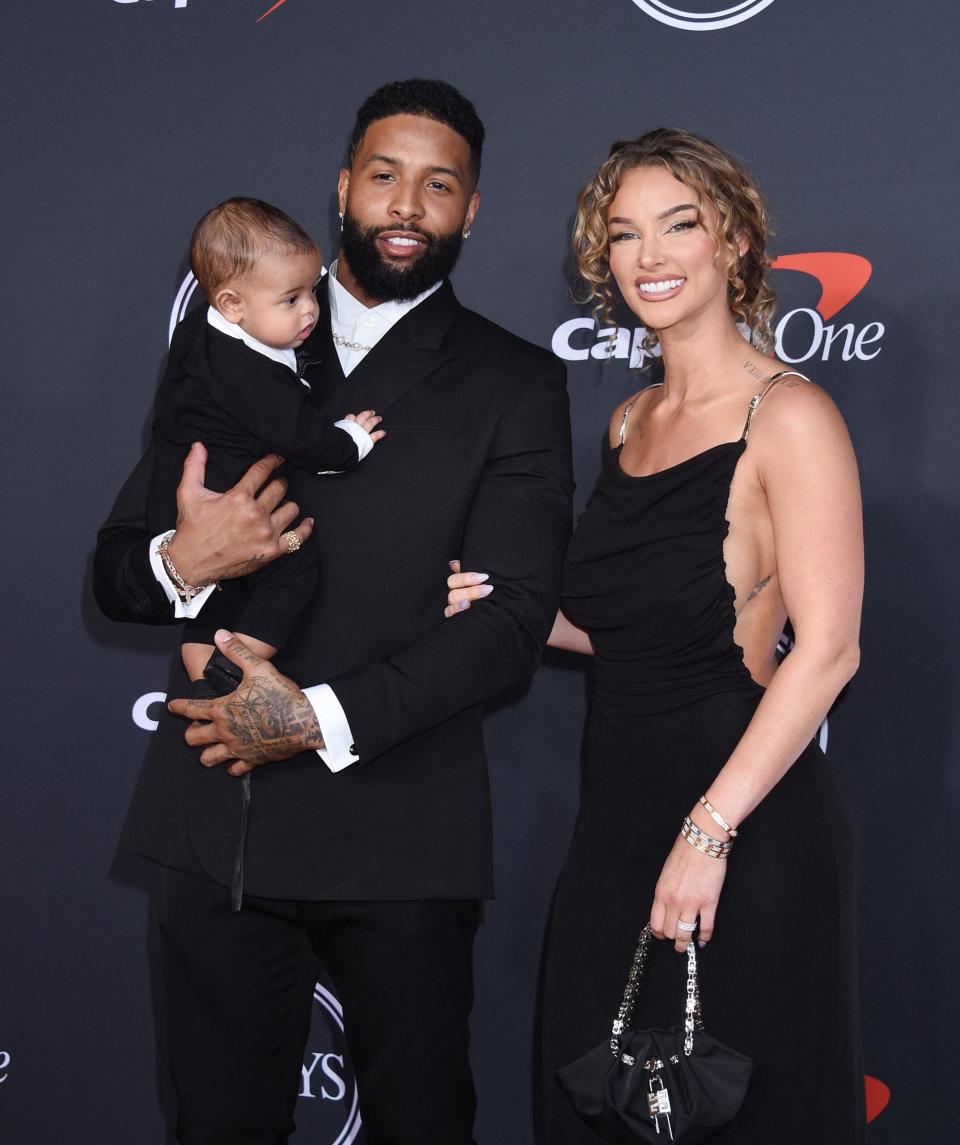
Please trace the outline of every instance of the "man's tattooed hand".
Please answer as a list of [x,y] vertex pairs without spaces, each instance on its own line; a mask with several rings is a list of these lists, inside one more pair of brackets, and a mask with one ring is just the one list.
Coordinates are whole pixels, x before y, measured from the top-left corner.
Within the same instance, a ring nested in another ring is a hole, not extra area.
[[223,654],[243,669],[243,683],[232,694],[216,699],[177,699],[168,705],[171,712],[197,722],[186,729],[185,738],[189,745],[204,747],[199,761],[208,768],[228,762],[231,775],[242,775],[265,763],[285,760],[303,751],[323,747],[323,737],[310,702],[294,682],[281,674],[268,662],[257,656],[238,638],[231,637],[218,645]]

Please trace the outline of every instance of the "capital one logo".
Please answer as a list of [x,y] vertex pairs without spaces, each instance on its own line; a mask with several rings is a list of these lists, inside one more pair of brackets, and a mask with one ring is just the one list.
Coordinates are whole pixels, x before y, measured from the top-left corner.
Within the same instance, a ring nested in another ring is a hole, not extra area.
[[[858,328],[851,322],[830,321],[862,292],[872,275],[872,264],[862,256],[845,252],[812,252],[783,255],[773,261],[772,270],[800,273],[814,279],[819,287],[819,297],[812,307],[798,307],[783,313],[775,328],[775,349],[778,357],[792,365],[814,360],[870,361],[880,353],[885,327],[881,321],[871,321]],[[632,329],[611,327],[596,330],[593,318],[581,317],[563,322],[553,334],[552,349],[557,356],[568,361],[617,358],[626,359],[632,368],[644,367],[650,358],[659,354],[659,347],[649,352],[642,344],[647,331],[642,327]]]
[[744,22],[771,5],[775,0],[746,0],[728,7],[715,8],[716,0],[708,0],[701,4],[692,4],[690,0],[685,0],[683,8],[673,7],[659,0],[632,0],[640,9],[663,24],[683,30],[706,31],[728,27]]

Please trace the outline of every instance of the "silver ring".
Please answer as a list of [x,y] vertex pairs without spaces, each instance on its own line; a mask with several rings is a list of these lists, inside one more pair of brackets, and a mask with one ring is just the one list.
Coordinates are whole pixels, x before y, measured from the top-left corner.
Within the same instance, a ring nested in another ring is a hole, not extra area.
[[293,531],[288,531],[281,535],[280,540],[286,544],[287,552],[292,553],[300,549],[302,543],[300,537]]
[[682,920],[677,920],[676,929],[687,933],[691,933],[695,931],[697,927],[697,922],[686,922]]

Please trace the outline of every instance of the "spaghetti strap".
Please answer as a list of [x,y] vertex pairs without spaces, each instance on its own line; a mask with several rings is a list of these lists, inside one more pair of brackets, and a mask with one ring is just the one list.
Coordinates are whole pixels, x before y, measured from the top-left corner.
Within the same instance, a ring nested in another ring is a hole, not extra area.
[[783,370],[773,375],[768,381],[762,390],[752,398],[749,404],[746,420],[739,440],[746,441],[748,437],[754,415],[757,409],[771,389],[785,377],[795,376],[809,382],[809,378],[795,370]]
[[618,442],[621,447],[625,444],[626,434],[629,416],[633,406],[640,397],[652,389],[662,387],[663,382],[656,382],[646,387],[637,393],[629,400],[624,408],[620,424],[618,430]]
[[636,399],[632,399],[625,405],[618,431],[618,441],[621,448],[625,442],[626,429],[629,416],[632,407]]

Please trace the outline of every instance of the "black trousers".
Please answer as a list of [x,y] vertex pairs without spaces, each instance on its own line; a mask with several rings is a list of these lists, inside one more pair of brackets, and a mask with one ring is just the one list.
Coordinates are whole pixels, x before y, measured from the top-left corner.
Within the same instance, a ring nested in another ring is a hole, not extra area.
[[203,878],[163,870],[159,922],[172,1077],[178,1105],[175,1139],[183,1145],[284,1145],[294,1130],[294,1113],[312,1008],[317,956],[328,973],[344,1009],[345,1036],[358,1083],[360,1107],[367,1145],[471,1145],[476,1102],[468,1056],[468,1019],[472,1003],[472,947],[481,909],[476,901],[302,902],[244,897],[242,912],[232,912],[229,891]]

